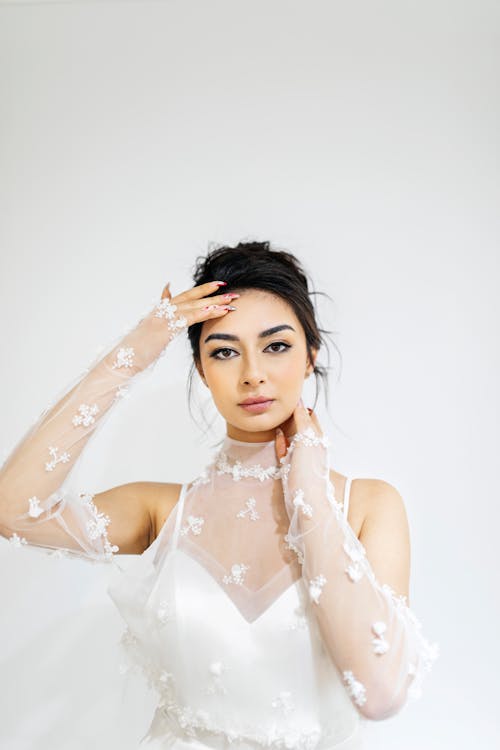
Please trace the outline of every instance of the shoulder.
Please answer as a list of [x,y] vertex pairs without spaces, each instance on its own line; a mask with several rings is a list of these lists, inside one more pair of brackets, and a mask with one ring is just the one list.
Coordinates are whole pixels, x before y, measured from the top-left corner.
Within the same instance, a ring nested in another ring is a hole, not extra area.
[[[403,499],[397,488],[385,480],[374,478],[353,478],[349,494],[349,517],[358,520],[360,530],[364,522],[386,513],[405,513],[405,507]],[[344,497],[344,493],[347,477],[333,470],[330,470],[330,478],[334,486],[337,499],[341,501]]]
[[[404,500],[396,487],[385,480],[373,478],[357,478],[352,480],[351,485],[348,518],[349,523],[364,548],[368,559],[377,579],[381,583],[387,583],[397,593],[408,597],[410,566],[410,532]],[[330,472],[332,482],[344,486],[345,478],[335,472]]]
[[372,526],[382,523],[390,523],[399,525],[403,522],[407,523],[405,503],[398,489],[387,481],[380,479],[357,479],[352,482],[354,491],[363,507],[364,518],[363,523],[363,531],[367,531]]

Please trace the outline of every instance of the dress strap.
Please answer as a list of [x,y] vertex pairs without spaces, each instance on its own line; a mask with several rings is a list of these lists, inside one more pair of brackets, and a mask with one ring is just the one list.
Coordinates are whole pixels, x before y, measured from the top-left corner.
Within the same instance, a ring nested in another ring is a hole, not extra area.
[[173,535],[173,545],[176,546],[178,538],[181,520],[182,520],[184,506],[185,494],[186,496],[187,483],[183,483],[181,488],[179,497],[175,507],[176,513],[175,519],[175,523]]
[[347,519],[350,495],[350,488],[352,479],[351,477],[347,477],[344,490],[343,509],[343,516]]

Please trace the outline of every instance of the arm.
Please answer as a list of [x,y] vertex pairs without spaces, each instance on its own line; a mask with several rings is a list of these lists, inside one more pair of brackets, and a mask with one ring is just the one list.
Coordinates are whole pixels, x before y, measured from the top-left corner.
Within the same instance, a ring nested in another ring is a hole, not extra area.
[[[171,300],[165,291],[160,302],[100,360],[93,364],[70,390],[53,406],[45,412],[7,459],[0,472],[0,533],[18,545],[27,544],[64,550],[94,560],[110,560],[123,542],[127,551],[133,543],[127,523],[131,518],[137,523],[136,532],[139,537],[144,533],[145,513],[131,512],[130,503],[125,502],[122,509],[122,498],[130,497],[131,489],[117,488],[113,489],[114,502],[102,492],[103,508],[97,506],[92,495],[69,489],[70,473],[98,427],[139,376],[150,370],[175,336],[190,324],[228,313],[222,306],[216,305],[207,310],[204,295],[213,294],[219,287],[215,281],[189,290]],[[108,502],[112,505],[112,518],[102,510]],[[107,533],[112,519],[113,523],[112,540]],[[210,302],[220,302],[219,298],[210,298]]]
[[[327,448],[328,440],[322,436],[317,421],[312,421],[303,405],[295,410],[295,420],[298,428],[285,455],[282,446],[277,449],[283,468],[283,487],[290,524],[286,540],[298,556],[314,612],[326,647],[343,679],[350,697],[364,716],[378,721],[398,712],[406,702],[419,696],[422,679],[438,655],[438,646],[427,642],[421,631],[421,625],[406,603],[409,553],[404,511],[394,489],[378,500],[379,512],[368,516],[363,525],[362,536],[367,542],[367,549],[357,538],[342,513],[342,506],[336,501],[330,477]],[[367,556],[368,551],[380,576],[380,582]],[[396,594],[388,580],[406,593]]]

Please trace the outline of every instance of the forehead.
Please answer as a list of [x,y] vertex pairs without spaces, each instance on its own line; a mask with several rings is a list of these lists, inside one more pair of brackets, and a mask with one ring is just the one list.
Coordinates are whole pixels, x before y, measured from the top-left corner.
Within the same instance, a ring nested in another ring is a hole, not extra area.
[[[234,334],[241,338],[246,337],[257,337],[260,332],[277,325],[285,323],[292,326],[297,334],[301,331],[301,324],[291,306],[282,298],[268,291],[256,289],[233,289],[242,296],[233,300],[229,304],[234,305],[237,309],[228,313],[221,318],[204,321],[202,326],[200,338],[200,345],[202,345],[207,335],[218,332]],[[283,332],[294,336],[294,331],[288,330]]]

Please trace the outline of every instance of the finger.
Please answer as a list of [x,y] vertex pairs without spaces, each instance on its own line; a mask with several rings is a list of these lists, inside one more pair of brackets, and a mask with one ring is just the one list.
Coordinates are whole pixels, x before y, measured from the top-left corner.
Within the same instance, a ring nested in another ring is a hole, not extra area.
[[175,297],[175,303],[201,299],[202,298],[213,293],[226,284],[226,282],[220,281],[213,281],[198,285],[181,293]]
[[302,432],[311,427],[315,433],[318,435],[317,420],[314,421],[302,401],[301,398],[295,409],[294,414],[295,422],[298,432]]
[[171,299],[172,295],[171,296],[170,285],[170,280],[165,286],[163,290],[161,295],[161,299],[165,299],[166,298]]
[[309,410],[311,420],[315,428],[316,433],[322,436],[323,432],[317,416],[315,412],[311,409],[312,410]]
[[219,305],[213,304],[205,306],[204,308],[192,308],[190,313],[182,312],[189,320],[189,325],[193,325],[195,323],[199,323],[209,319],[221,317],[237,309],[233,306],[227,305]]
[[226,293],[203,298],[193,301],[189,301],[189,306],[194,309],[197,308],[203,308],[208,305],[215,304],[231,304],[233,299],[234,300],[241,296],[237,293],[229,292],[231,293]]
[[277,457],[279,461],[286,455],[287,447],[287,441],[284,433],[281,428],[277,428],[276,432],[275,447]]

